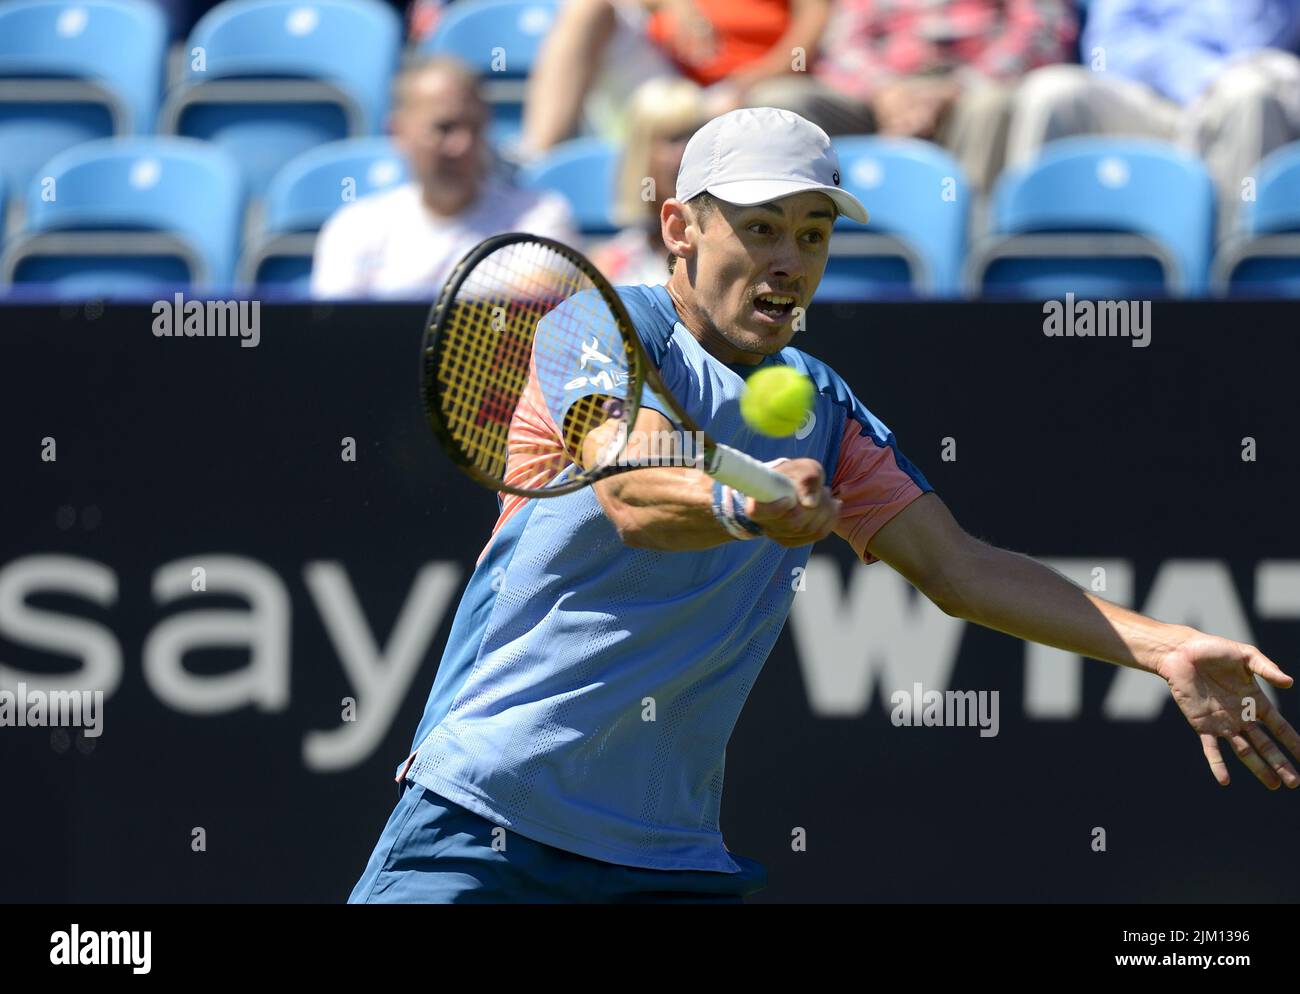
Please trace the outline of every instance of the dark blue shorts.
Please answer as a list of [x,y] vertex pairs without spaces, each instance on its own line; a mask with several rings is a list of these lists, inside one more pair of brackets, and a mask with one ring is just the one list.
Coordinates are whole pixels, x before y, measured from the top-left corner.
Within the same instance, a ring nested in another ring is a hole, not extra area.
[[593,902],[738,903],[766,885],[766,869],[756,861],[731,853],[741,873],[646,869],[603,862],[543,844],[513,832],[504,831],[505,850],[492,849],[494,823],[409,780],[400,798],[348,903],[585,903]]

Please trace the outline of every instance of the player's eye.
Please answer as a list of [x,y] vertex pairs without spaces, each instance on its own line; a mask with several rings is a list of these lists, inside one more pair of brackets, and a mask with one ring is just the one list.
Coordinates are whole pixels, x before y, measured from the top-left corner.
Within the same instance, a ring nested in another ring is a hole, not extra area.
[[825,240],[824,234],[819,230],[815,230],[808,233],[807,236],[812,244],[819,244]]
[[[754,222],[749,225],[749,230],[753,231],[757,234],[766,234],[771,232],[771,226],[764,222]],[[754,230],[756,229],[763,229],[761,230]]]

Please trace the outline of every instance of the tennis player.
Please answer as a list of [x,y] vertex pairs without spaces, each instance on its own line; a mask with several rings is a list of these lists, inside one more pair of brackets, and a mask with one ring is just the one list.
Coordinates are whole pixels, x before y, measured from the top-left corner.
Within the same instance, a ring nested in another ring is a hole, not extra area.
[[[837,158],[824,131],[788,110],[737,110],[707,122],[686,145],[675,198],[664,202],[659,219],[672,270],[666,285],[617,288],[666,385],[713,437],[771,463],[793,481],[800,497],[764,504],[727,490],[693,467],[657,468],[619,475],[563,497],[509,501],[464,593],[411,753],[397,771],[400,798],[349,900],[356,902],[740,901],[766,883],[763,866],[728,849],[718,828],[726,745],[737,718],[791,608],[793,570],[807,563],[812,544],[835,533],[867,564],[883,559],[948,614],[1020,637],[1160,676],[1192,726],[1218,783],[1230,782],[1218,739],[1225,738],[1250,772],[1271,789],[1300,785],[1296,771],[1268,732],[1300,760],[1300,738],[1265,697],[1255,677],[1285,689],[1293,680],[1254,647],[1153,620],[1100,599],[1030,558],[986,545],[965,533],[886,427],[831,368],[788,344],[822,277],[836,215],[867,221],[864,205],[841,187]],[[745,375],[768,365],[790,365],[812,377],[818,392],[813,413],[791,439],[768,439],[748,431],[737,410]],[[567,341],[571,379],[544,387],[531,421],[558,437],[569,406],[582,397],[611,391],[603,342],[617,340],[609,327]],[[628,448],[673,427],[648,390]],[[537,336],[557,334],[550,314],[538,324]]]

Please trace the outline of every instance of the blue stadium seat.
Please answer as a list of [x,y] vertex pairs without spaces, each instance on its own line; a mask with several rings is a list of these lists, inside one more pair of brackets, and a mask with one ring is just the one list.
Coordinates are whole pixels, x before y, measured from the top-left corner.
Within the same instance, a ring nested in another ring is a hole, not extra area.
[[525,189],[554,191],[564,196],[571,206],[577,226],[584,236],[607,234],[618,230],[612,214],[619,161],[618,151],[602,140],[595,138],[578,138],[557,145],[539,160],[520,170],[519,182]]
[[39,167],[59,152],[82,142],[110,136],[152,132],[161,96],[167,27],[158,6],[145,0],[12,0],[0,5],[0,174],[13,190],[24,189]]
[[841,217],[831,240],[830,258],[817,296],[824,299],[861,299],[865,297],[958,294],[970,203],[968,186],[959,164],[940,147],[918,140],[855,136],[832,140],[839,157],[843,187],[861,199],[871,216],[867,226]]
[[317,233],[326,220],[346,203],[405,182],[409,176],[406,162],[387,138],[365,138],[330,143],[307,152],[286,165],[275,177],[266,193],[262,234],[246,253],[240,265],[240,283],[244,285],[275,286],[287,291],[305,294],[309,289],[312,258]]
[[1213,284],[1217,292],[1235,295],[1300,297],[1300,141],[1275,150],[1260,163],[1256,171],[1255,201],[1244,201],[1238,221],[1238,231],[1223,244],[1215,260]]
[[183,80],[168,95],[160,115],[159,132],[206,139],[227,148],[242,167],[252,195],[261,197],[278,169],[312,147],[342,138],[381,134],[389,104],[392,77],[397,67],[401,41],[400,19],[388,5],[374,0],[232,0],[215,7],[197,23],[187,43],[188,60]]
[[972,250],[966,269],[966,287],[971,293],[1049,298],[1072,292],[1078,297],[1106,298],[1203,293],[1207,285],[1209,256],[1213,245],[1215,202],[1212,182],[1202,162],[1166,144],[1147,140],[1082,137],[1052,141],[1031,165],[1003,176],[996,185],[990,234]]
[[60,295],[139,295],[167,293],[186,285],[215,291],[231,286],[243,209],[242,183],[237,166],[223,150],[191,139],[134,137],[93,141],[61,153],[40,170],[53,182],[34,181],[29,185],[24,228],[0,259],[0,278],[6,283],[41,283]]
[[521,129],[526,78],[531,71],[539,49],[558,11],[559,0],[458,0],[446,7],[435,32],[421,44],[418,50],[421,55],[454,54],[482,76],[482,93],[494,111],[488,137],[497,147],[507,147],[515,141]]

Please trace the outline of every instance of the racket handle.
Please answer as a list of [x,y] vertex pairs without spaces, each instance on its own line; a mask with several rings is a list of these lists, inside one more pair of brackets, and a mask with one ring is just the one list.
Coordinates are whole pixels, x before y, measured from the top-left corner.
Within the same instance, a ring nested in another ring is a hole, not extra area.
[[725,484],[761,502],[769,502],[786,497],[795,498],[797,494],[794,484],[788,477],[749,455],[736,449],[720,444],[711,451],[704,472]]

